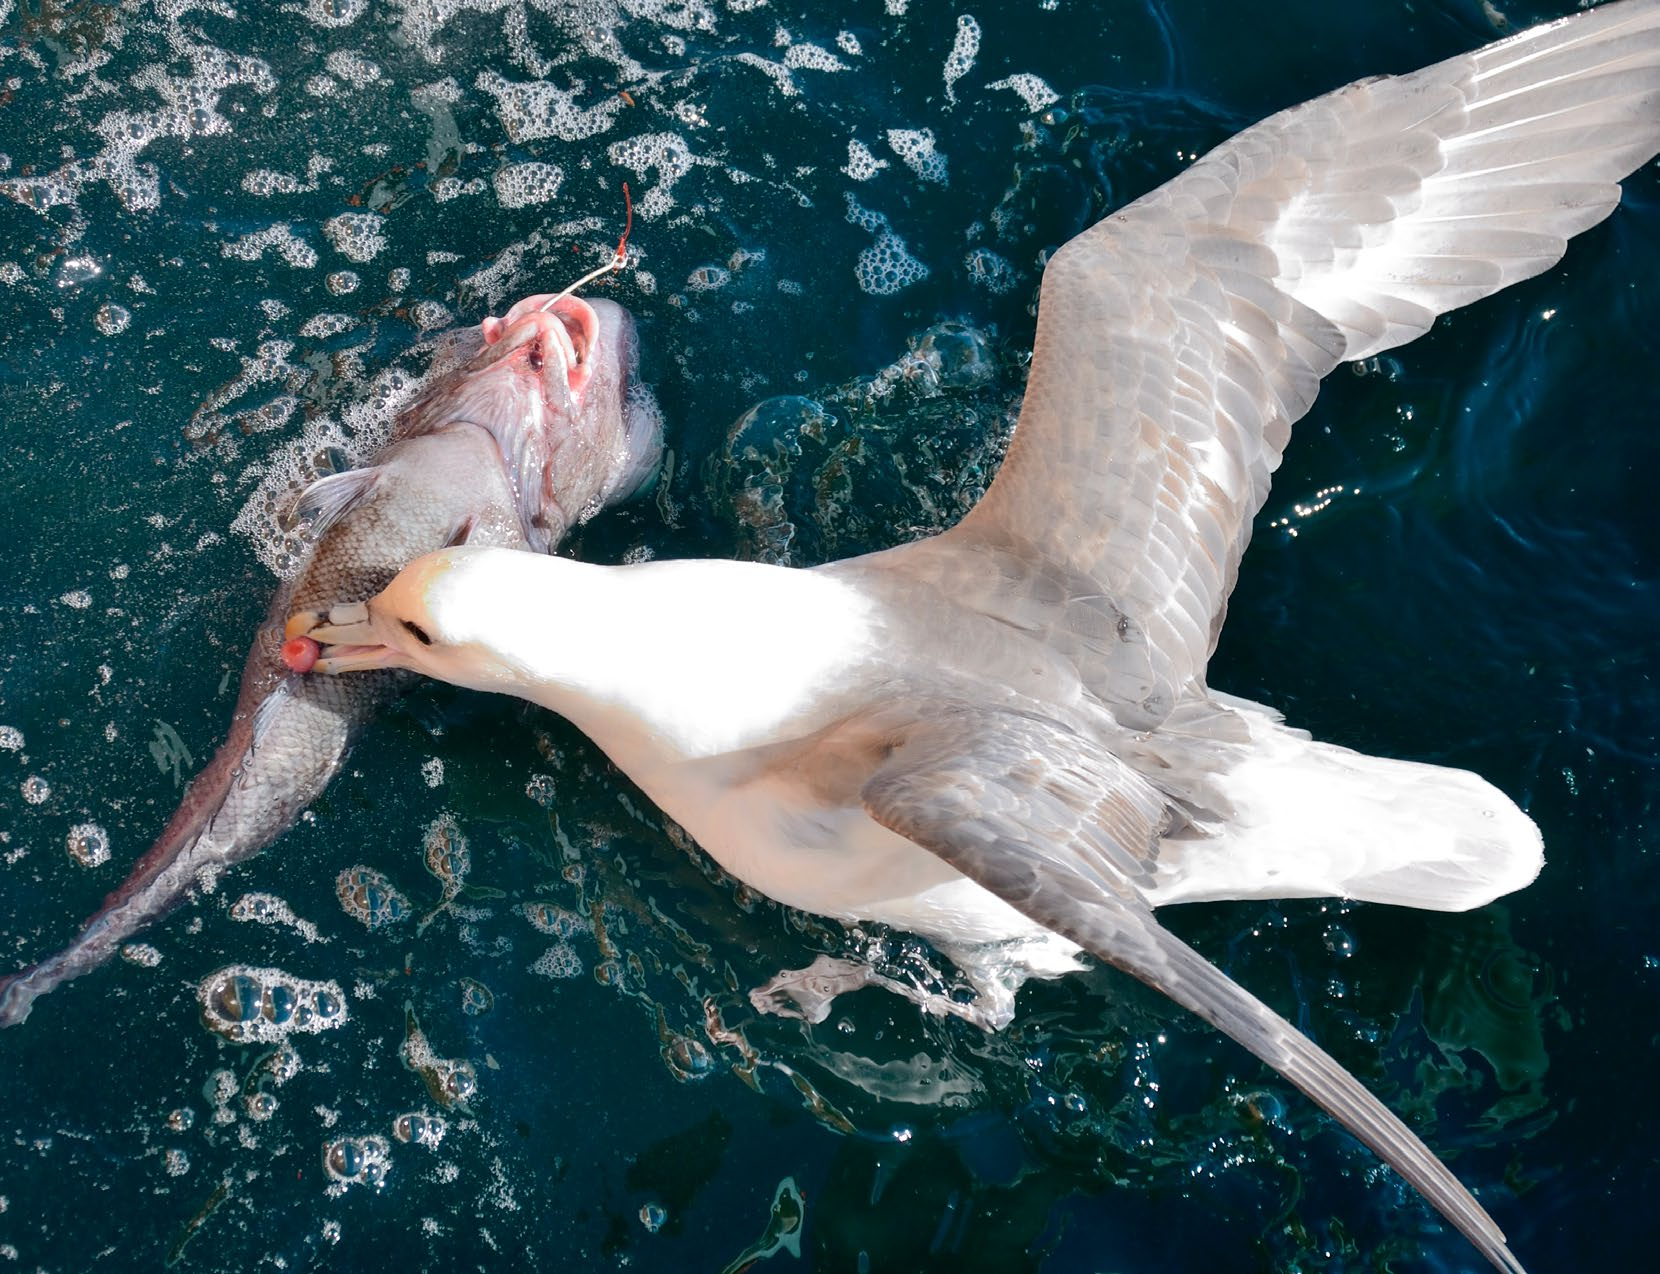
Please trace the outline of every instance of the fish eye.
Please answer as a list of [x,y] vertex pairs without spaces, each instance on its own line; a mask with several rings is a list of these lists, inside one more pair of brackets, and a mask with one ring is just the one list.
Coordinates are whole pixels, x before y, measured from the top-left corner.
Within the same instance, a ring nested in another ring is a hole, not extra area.
[[422,644],[428,646],[433,645],[432,640],[425,630],[411,621],[403,620],[403,627]]

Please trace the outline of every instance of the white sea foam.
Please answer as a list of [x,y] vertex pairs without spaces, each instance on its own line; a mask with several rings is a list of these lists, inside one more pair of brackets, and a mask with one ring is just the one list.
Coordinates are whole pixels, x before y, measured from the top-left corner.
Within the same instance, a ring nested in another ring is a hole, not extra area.
[[510,82],[493,70],[480,73],[474,83],[477,88],[494,98],[498,117],[511,140],[519,143],[548,137],[568,142],[582,141],[609,130],[626,103],[618,96],[610,93],[598,94],[589,105],[579,105],[579,97],[585,95],[585,84],[574,79],[568,88],[548,81]]
[[674,206],[672,191],[677,181],[691,171],[697,161],[683,137],[677,133],[657,132],[638,136],[611,144],[606,151],[611,162],[642,177],[655,172],[657,180],[643,195],[635,195],[635,213],[648,221],[661,216]]
[[841,170],[853,180],[862,182],[871,179],[880,171],[889,167],[888,161],[879,158],[866,146],[856,139],[850,139],[848,146],[848,162]]
[[929,276],[929,268],[909,252],[904,240],[895,233],[884,215],[864,208],[849,192],[846,196],[849,221],[876,235],[876,243],[860,252],[855,268],[855,277],[861,290],[872,295],[882,296],[894,294]]
[[1041,78],[1035,74],[1022,72],[991,83],[987,87],[994,90],[1011,90],[1020,96],[1029,112],[1036,112],[1059,101],[1058,94]]
[[367,88],[382,81],[384,77],[378,65],[352,50],[336,50],[326,56],[325,65],[330,75],[359,89]]
[[372,213],[344,213],[324,221],[322,228],[324,234],[338,251],[354,262],[362,263],[372,260],[388,246],[383,232],[384,218]]
[[267,253],[274,252],[289,265],[299,269],[310,269],[317,264],[318,257],[315,249],[295,234],[289,223],[280,222],[220,245],[222,256],[250,261],[263,260]]
[[554,164],[534,161],[510,165],[497,171],[492,178],[497,199],[504,207],[513,209],[551,201],[557,195],[564,178],[563,170]]
[[947,158],[937,150],[934,133],[931,129],[889,129],[886,135],[888,145],[902,162],[926,182],[948,185]]
[[947,101],[953,103],[957,101],[954,84],[971,70],[977,58],[981,41],[981,28],[973,15],[959,15],[953,47],[943,68],[943,77]]

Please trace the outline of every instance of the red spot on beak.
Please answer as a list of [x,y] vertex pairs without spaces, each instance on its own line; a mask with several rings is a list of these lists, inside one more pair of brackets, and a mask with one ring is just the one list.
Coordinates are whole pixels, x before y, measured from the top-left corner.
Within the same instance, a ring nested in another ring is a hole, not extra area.
[[319,643],[310,637],[300,636],[288,640],[281,646],[281,660],[293,672],[303,674],[309,672],[317,662],[321,649]]

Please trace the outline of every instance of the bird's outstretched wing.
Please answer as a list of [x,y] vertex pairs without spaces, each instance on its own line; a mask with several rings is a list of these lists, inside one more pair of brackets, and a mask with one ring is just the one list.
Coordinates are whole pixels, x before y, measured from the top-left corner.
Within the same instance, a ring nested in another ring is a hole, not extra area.
[[[1543,270],[1562,256],[1567,239],[1603,219],[1619,201],[1618,181],[1660,151],[1660,0],[1624,0],[1539,28],[1408,75],[1363,81],[1273,116],[1224,143],[1176,178],[1067,243],[1049,263],[1042,283],[1034,361],[1016,434],[1005,464],[979,506],[929,550],[1009,553],[1039,559],[1108,598],[1144,635],[1155,669],[1143,715],[1156,718],[1204,673],[1252,526],[1290,433],[1333,366],[1411,341],[1439,315]],[[1124,695],[1095,687],[1110,702]]]
[[1137,880],[1149,877],[1169,811],[1157,790],[1102,746],[1056,723],[1008,710],[930,704],[898,737],[887,759],[863,788],[864,807],[875,820],[939,857],[1029,917],[1169,996],[1236,1040],[1306,1093],[1405,1178],[1500,1270],[1523,1274],[1496,1224],[1428,1147],[1339,1064],[1289,1023],[1160,925],[1141,896]]

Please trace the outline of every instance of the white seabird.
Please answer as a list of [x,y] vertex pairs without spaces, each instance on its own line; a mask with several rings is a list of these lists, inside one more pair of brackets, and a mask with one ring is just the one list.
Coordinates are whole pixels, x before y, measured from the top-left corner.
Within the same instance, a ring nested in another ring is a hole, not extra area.
[[1542,864],[1540,833],[1508,797],[1469,772],[1367,756],[1314,741],[1267,708],[1210,690],[1204,676],[1250,529],[1291,431],[1329,370],[1412,340],[1441,314],[1545,269],[1619,202],[1618,181],[1660,151],[1660,0],[1622,0],[1404,76],[1360,82],[1262,121],[1062,247],[1044,272],[1033,365],[1015,440],[985,499],[951,531],[902,547],[807,570],[711,560],[605,567],[502,550],[459,548],[416,560],[376,599],[294,617],[289,629],[331,643],[319,670],[393,666],[536,701],[568,717],[732,874],[782,903],[845,921],[877,921],[922,934],[961,964],[983,994],[964,1014],[993,1027],[1008,1021],[1018,976],[1066,971],[1081,947],[1168,994],[1278,1069],[1401,1173],[1500,1270],[1522,1271],[1498,1227],[1432,1152],[1333,1059],[1156,922],[1154,907],[1181,900],[1332,895],[1452,911],[1481,905],[1532,880]]

